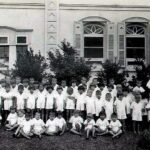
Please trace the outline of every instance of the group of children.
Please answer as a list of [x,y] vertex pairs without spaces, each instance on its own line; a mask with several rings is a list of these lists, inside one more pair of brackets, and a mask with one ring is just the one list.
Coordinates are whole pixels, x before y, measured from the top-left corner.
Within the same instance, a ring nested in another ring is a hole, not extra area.
[[149,128],[150,116],[150,106],[149,95],[141,85],[141,81],[137,81],[137,85],[134,87],[132,87],[126,82],[116,85],[115,84],[113,79],[110,79],[108,85],[106,81],[102,81],[104,82],[99,84],[97,78],[94,78],[90,84],[87,84],[87,79],[83,76],[79,85],[77,85],[76,80],[72,80],[70,86],[67,86],[66,80],[62,80],[59,86],[56,78],[52,78],[50,84],[44,77],[41,82],[42,83],[36,82],[33,78],[25,79],[21,82],[21,77],[17,77],[8,81],[1,81],[0,94],[1,118],[0,118],[5,125],[6,130],[16,132],[12,135],[15,137],[19,137],[21,135],[29,139],[34,135],[38,136],[40,139],[42,134],[45,134],[50,136],[55,135],[63,135],[67,130],[75,134],[82,136],[83,132],[83,128],[86,134],[86,139],[89,139],[90,135],[94,138],[98,135],[102,136],[103,135],[110,134],[114,138],[118,137],[127,130],[132,131],[136,134],[140,134],[141,131],[146,128]]

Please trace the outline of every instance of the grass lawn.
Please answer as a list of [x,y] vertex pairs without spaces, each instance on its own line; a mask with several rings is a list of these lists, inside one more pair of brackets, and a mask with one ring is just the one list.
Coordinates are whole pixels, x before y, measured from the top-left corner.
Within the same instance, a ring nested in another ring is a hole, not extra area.
[[4,131],[4,130],[2,127],[0,130],[0,150],[136,150],[136,144],[139,138],[138,136],[133,135],[133,133],[127,133],[123,135],[118,139],[114,139],[114,140],[109,136],[103,137],[99,137],[95,140],[96,139],[91,139],[87,141],[84,137],[81,137],[67,133],[64,135],[60,137],[61,136],[52,136],[54,137],[43,136],[43,138],[41,140],[35,137],[30,140],[29,140],[22,138],[17,139],[12,137],[13,132]]

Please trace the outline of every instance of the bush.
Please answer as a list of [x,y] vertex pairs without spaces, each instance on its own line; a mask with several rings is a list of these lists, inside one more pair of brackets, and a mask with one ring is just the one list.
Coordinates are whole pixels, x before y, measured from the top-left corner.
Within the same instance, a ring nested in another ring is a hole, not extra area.
[[150,66],[146,66],[144,62],[144,60],[140,59],[136,59],[135,63],[137,64],[135,68],[136,72],[136,79],[142,81],[144,87],[146,87],[146,82],[147,84],[148,79],[150,76]]
[[28,50],[26,50],[20,53],[18,53],[17,58],[17,60],[14,66],[16,67],[12,70],[12,76],[20,76],[22,78],[28,78],[32,77],[36,80],[38,80],[38,81],[42,79],[42,77],[46,75],[44,72],[47,66],[45,62],[45,59],[42,55],[41,57],[40,51],[38,54],[34,54],[32,49]]
[[71,80],[72,79],[77,79],[75,80],[80,81],[82,76],[84,76],[88,78],[89,76],[90,70],[91,72],[91,68],[90,66],[86,64],[85,60],[82,58],[77,58],[76,55],[76,51],[69,43],[64,40],[65,41],[61,42],[60,50],[56,50],[56,51],[55,55],[52,51],[48,52],[48,56],[49,64],[51,69],[54,73],[58,81],[65,80],[66,80],[69,85],[69,83]]
[[102,64],[103,69],[102,70],[98,72],[98,79],[100,83],[103,83],[104,80],[106,80],[108,84],[110,78],[111,80],[112,78],[114,79],[116,84],[119,84],[123,82],[125,78],[125,73],[123,69],[121,68],[120,64],[115,62],[113,64],[111,61],[107,60]]

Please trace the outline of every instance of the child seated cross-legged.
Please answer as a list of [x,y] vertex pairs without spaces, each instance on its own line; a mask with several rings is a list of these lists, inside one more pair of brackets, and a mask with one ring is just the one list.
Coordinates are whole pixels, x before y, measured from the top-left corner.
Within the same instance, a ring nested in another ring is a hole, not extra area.
[[109,132],[112,136],[112,138],[116,138],[120,135],[122,134],[122,129],[121,128],[122,126],[120,122],[117,118],[117,114],[115,113],[114,112],[111,116],[111,120],[109,125],[110,131]]
[[91,133],[92,133],[92,137],[95,138],[95,129],[94,125],[95,127],[95,122],[93,118],[93,115],[91,114],[87,114],[87,118],[84,123],[85,127],[85,129],[84,129],[86,133],[86,139],[88,140]]
[[23,135],[22,136],[28,139],[30,139],[33,135],[32,131],[33,125],[30,114],[27,113],[25,116],[25,119],[20,126],[20,130],[18,132],[17,136]]
[[81,136],[83,134],[81,133],[83,122],[83,118],[78,114],[80,113],[77,109],[76,111],[75,109],[74,114],[70,119],[69,123],[73,124],[72,125],[72,127],[70,131],[71,132],[73,133]]
[[55,112],[50,112],[49,118],[46,123],[46,130],[45,131],[46,135],[53,136],[53,135],[57,135],[58,131],[58,129],[56,117]]
[[17,123],[17,119],[18,119],[15,107],[11,106],[10,109],[10,113],[7,118],[6,122],[9,122],[7,123],[6,123],[5,128],[6,126],[6,130],[10,131],[8,130],[13,130]]
[[37,135],[41,140],[41,136],[45,131],[45,124],[43,120],[41,119],[40,114],[41,113],[37,112],[36,111],[35,118],[32,119],[32,123],[33,127],[32,131],[34,135]]
[[56,122],[58,129],[58,133],[59,135],[63,135],[67,129],[67,125],[65,119],[64,120],[62,112],[58,111],[57,114],[57,116],[55,120],[56,120]]
[[16,125],[15,124],[14,129],[17,128],[14,134],[13,133],[13,137],[18,137],[18,134],[22,123],[24,122],[25,118],[25,114],[24,110],[19,110],[18,113],[18,117]]
[[99,118],[96,122],[96,126],[95,127],[97,128],[95,128],[97,135],[101,135],[99,136],[106,135],[108,132],[109,123],[108,120],[106,118],[106,116],[105,111],[101,111],[99,115]]

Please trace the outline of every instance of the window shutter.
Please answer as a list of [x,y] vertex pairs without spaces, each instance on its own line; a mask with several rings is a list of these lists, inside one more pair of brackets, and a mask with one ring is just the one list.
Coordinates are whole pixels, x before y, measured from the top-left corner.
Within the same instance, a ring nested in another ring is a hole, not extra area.
[[108,32],[107,37],[107,41],[108,45],[107,46],[107,59],[109,59],[112,63],[114,60],[114,23],[108,23],[107,28],[107,34]]
[[82,23],[80,22],[75,22],[74,27],[74,45],[77,51],[77,57],[80,57],[81,55],[81,48],[82,46],[81,45],[82,41],[81,43],[82,37]]
[[125,24],[123,23],[119,23],[118,26],[118,56],[119,62],[121,66],[125,67]]
[[148,24],[146,32],[146,36],[145,34],[146,38],[146,45],[145,54],[146,64],[149,65],[150,65],[150,24]]

